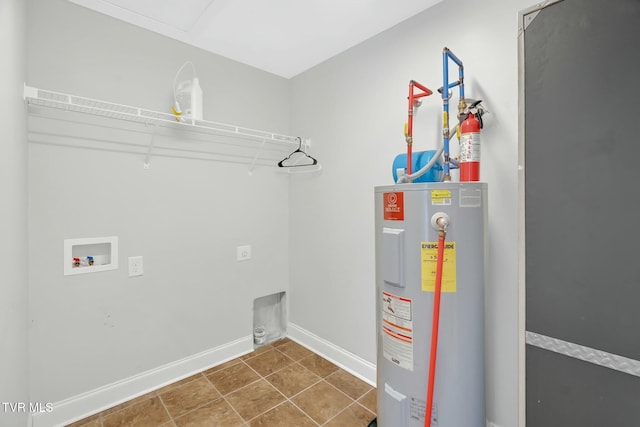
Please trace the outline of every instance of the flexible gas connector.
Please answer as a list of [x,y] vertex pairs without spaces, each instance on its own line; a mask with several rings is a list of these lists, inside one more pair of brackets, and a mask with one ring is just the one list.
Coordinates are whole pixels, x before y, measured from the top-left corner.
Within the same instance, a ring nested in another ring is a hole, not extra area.
[[439,228],[439,233],[446,233],[446,229],[448,226],[448,217],[446,217],[442,216],[444,217],[439,217],[436,221],[437,224]]
[[435,380],[437,349],[438,343],[440,308],[444,255],[446,230],[450,223],[450,219],[448,215],[439,211],[431,217],[431,225],[438,230],[438,249],[436,267],[434,302],[432,324],[431,344],[428,375],[426,403],[424,423],[425,427],[431,427],[433,403],[433,395]]

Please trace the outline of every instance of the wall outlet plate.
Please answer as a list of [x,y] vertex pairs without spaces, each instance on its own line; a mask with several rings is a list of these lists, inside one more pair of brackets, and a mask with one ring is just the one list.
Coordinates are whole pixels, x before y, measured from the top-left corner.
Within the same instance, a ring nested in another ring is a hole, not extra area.
[[128,257],[128,267],[129,277],[140,276],[144,274],[143,263],[143,257],[141,256]]
[[242,246],[238,246],[237,249],[237,261],[246,261],[251,259],[251,246],[249,245],[246,245]]

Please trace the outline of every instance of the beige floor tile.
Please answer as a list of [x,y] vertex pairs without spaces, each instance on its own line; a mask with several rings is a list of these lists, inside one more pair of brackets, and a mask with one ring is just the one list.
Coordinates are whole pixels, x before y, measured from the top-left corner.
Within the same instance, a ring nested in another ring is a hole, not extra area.
[[271,344],[266,344],[268,345],[261,346],[256,348],[251,352],[239,358],[242,360],[245,361],[249,359],[253,358],[259,355],[274,349],[273,345]]
[[291,339],[287,337],[285,337],[271,343],[272,346],[277,347],[286,343],[291,342]]
[[265,378],[269,382],[287,397],[291,397],[295,395],[319,381],[321,380],[321,378],[301,365],[297,364],[293,364]]
[[325,380],[355,400],[358,399],[368,392],[373,389],[373,387],[356,377],[341,369],[340,369],[325,378]]
[[292,404],[290,402],[286,402],[278,406],[252,420],[249,425],[252,427],[312,427],[318,426],[315,422]]
[[158,426],[170,420],[169,416],[158,397],[153,398],[125,407],[125,408],[102,417],[102,425],[105,427],[128,426],[153,427]]
[[244,425],[244,421],[222,397],[216,400],[198,408],[193,411],[175,419],[175,423],[177,427],[238,427]]
[[292,398],[291,401],[319,424],[323,424],[346,408],[348,406],[353,403],[353,400],[335,388],[324,381],[321,381],[303,392]]
[[205,377],[201,376],[200,378],[172,389],[159,395],[170,414],[174,419],[198,407],[221,397],[220,393],[213,386]]
[[358,400],[359,403],[364,406],[372,412],[377,413],[377,389],[373,389],[360,398]]
[[375,418],[375,414],[358,404],[354,403],[348,407],[334,418],[324,425],[326,427],[367,427],[371,421]]
[[202,378],[202,375],[203,374],[199,373],[182,379],[172,383],[159,389],[155,391],[157,395],[161,394],[173,389],[181,386],[185,384]]
[[313,354],[300,360],[299,363],[318,375],[323,378],[340,369],[337,366],[323,358],[315,354]]
[[305,357],[307,357],[313,354],[312,352],[301,345],[292,341],[283,344],[276,347],[276,349],[284,354],[293,360],[297,361]]
[[156,392],[154,391],[129,400],[105,410],[101,414],[103,417],[111,413],[119,411],[125,408],[150,399],[157,396]]
[[285,401],[285,397],[279,392],[269,383],[264,379],[257,382],[253,383],[226,396],[225,398],[244,420],[248,421],[280,404]]
[[73,424],[69,424],[65,427],[102,427],[102,423],[101,421],[100,414],[96,414],[96,415],[89,417],[83,419],[77,422],[71,423]]
[[276,350],[272,350],[250,359],[249,359],[244,362],[261,375],[266,376],[294,363],[293,360]]
[[376,414],[376,390],[367,384],[288,338],[286,338],[257,349],[251,353],[216,366],[152,392],[110,408],[103,412],[74,423],[67,427],[136,427],[186,427],[190,426],[253,427],[310,427],[320,425],[332,427],[350,427],[367,426]]
[[206,376],[209,380],[224,396],[234,391],[260,379],[260,376],[253,370],[244,363],[240,363],[229,367],[223,370],[215,372]]
[[208,369],[202,372],[205,376],[206,376],[215,372],[222,370],[240,363],[242,363],[240,358],[236,358],[221,364]]

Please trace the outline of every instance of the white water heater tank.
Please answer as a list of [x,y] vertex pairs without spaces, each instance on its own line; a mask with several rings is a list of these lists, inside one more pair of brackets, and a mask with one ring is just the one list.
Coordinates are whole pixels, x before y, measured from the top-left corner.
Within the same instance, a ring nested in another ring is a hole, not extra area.
[[435,213],[446,213],[450,219],[446,234],[435,381],[431,427],[485,427],[485,358],[484,303],[487,208],[487,185],[483,183],[418,183],[375,187],[375,209],[377,353],[377,427],[423,427],[426,408],[431,342],[438,232],[430,222]]

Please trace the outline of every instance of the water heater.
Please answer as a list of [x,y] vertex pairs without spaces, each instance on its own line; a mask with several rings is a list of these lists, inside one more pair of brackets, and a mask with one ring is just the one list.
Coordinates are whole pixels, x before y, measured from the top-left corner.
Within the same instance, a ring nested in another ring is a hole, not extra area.
[[450,220],[447,227],[442,271],[439,331],[431,421],[432,427],[485,427],[485,388],[484,303],[487,208],[487,185],[483,183],[437,183],[400,184],[375,188],[375,208],[377,355],[377,426],[382,427],[424,427],[427,396],[438,239],[438,231],[431,223],[435,214],[446,214]]

